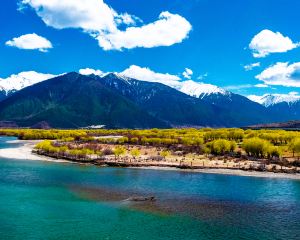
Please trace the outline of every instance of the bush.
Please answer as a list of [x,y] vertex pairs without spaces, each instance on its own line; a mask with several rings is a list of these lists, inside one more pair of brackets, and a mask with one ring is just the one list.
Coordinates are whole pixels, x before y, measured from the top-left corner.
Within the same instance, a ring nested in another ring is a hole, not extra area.
[[251,156],[259,158],[259,157],[264,158],[268,153],[268,149],[269,149],[271,145],[268,141],[255,137],[253,138],[247,139],[243,142],[242,146],[245,151],[248,155],[249,156]]
[[215,140],[206,145],[210,149],[211,153],[219,155],[224,155],[226,153],[233,151],[236,147],[236,143],[234,142],[222,139],[218,139],[220,140]]

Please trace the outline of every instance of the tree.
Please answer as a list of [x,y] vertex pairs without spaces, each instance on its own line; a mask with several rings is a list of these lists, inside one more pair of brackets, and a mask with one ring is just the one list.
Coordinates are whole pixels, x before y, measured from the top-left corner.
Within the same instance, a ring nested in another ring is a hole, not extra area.
[[296,153],[300,153],[300,138],[295,138],[295,139],[291,141],[289,145],[289,149],[293,152],[293,158],[295,154]]
[[206,146],[210,148],[212,153],[219,155],[221,155],[225,154],[225,153],[230,151],[234,146],[231,141],[230,141],[223,139],[217,139],[219,140],[215,140]]
[[137,159],[135,158],[141,155],[139,154],[141,154],[139,149],[135,148],[133,148],[130,152],[131,156],[135,159]]
[[170,152],[167,150],[163,150],[160,154],[165,160],[166,158],[166,157],[170,155]]
[[115,158],[119,158],[120,156],[125,154],[126,153],[126,149],[122,146],[118,146],[114,148],[113,152],[115,156]]
[[230,152],[234,152],[235,148],[236,150],[237,145],[235,141],[231,141],[230,144]]
[[255,137],[253,138],[252,138],[244,140],[243,144],[242,145],[243,148],[249,156],[251,156],[259,158],[259,157],[264,158],[268,152],[268,149],[271,145],[268,141]]
[[277,146],[269,146],[267,150],[268,157],[270,158],[274,157],[279,158],[282,154],[282,153],[281,149]]

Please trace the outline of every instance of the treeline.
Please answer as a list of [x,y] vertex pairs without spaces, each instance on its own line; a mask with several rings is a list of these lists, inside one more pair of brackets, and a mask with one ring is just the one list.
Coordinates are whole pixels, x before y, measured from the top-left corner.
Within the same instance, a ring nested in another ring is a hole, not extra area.
[[[98,143],[107,144],[123,145],[125,144],[162,147],[171,151],[175,151],[180,150],[186,153],[224,155],[229,154],[237,156],[245,155],[255,158],[279,158],[284,155],[298,156],[300,153],[300,133],[296,131],[272,130],[254,130],[232,129],[214,129],[207,128],[203,129],[157,129],[135,130],[128,129],[110,130],[100,129],[102,130],[55,130],[13,129],[4,129],[0,130],[0,135],[16,136],[20,139],[37,139],[58,140],[62,142],[89,143],[94,143],[96,146]],[[80,155],[75,149],[69,149],[67,152],[72,155]],[[51,148],[48,141],[47,145],[51,151],[59,151]],[[93,148],[93,154],[99,155]],[[81,155],[90,155],[89,152]]]
[[124,146],[117,145],[113,148],[107,147],[104,148],[98,144],[92,143],[76,144],[69,142],[57,142],[48,140],[44,140],[36,145],[35,148],[36,152],[39,154],[45,155],[53,157],[73,160],[92,161],[98,159],[100,159],[105,156],[114,155],[116,159],[123,155],[128,153],[134,158],[140,156],[140,150],[137,148],[133,148],[128,152]]

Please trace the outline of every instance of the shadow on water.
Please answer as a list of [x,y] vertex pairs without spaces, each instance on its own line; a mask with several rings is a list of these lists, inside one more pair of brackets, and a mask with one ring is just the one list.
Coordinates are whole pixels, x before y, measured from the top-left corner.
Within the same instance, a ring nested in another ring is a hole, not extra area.
[[[71,191],[82,198],[94,201],[104,202],[114,207],[125,208],[163,216],[181,215],[203,220],[206,221],[211,221],[224,220],[227,222],[238,225],[251,219],[255,221],[261,220],[271,218],[277,215],[285,216],[287,219],[295,217],[299,212],[299,206],[292,204],[285,205],[273,203],[263,203],[265,204],[234,201],[217,200],[199,196],[195,197],[190,197],[166,194],[144,193],[141,192],[121,189],[114,189],[102,187],[91,187],[76,185],[69,186]],[[248,217],[248,219],[240,219],[240,215]],[[149,198],[154,197],[154,199]]]

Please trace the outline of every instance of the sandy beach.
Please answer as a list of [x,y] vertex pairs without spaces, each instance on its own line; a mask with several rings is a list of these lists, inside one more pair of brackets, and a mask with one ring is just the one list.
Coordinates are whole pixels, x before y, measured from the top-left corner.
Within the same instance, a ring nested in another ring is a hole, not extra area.
[[[173,167],[159,167],[151,166],[147,167],[143,166],[144,167],[130,167],[133,168],[145,169],[154,170],[173,171],[192,172],[212,174],[236,175],[241,176],[259,177],[272,178],[295,179],[300,180],[300,174],[275,173],[271,172],[267,172],[247,171],[231,169],[217,169],[219,168],[211,169],[180,169]],[[64,162],[75,163],[73,162],[61,159],[56,159],[44,156],[42,156],[32,153],[33,148],[40,140],[33,141],[35,140],[15,140],[8,143],[12,144],[16,144],[16,146],[12,148],[0,149],[0,158],[5,158],[25,160],[52,161],[50,162]]]
[[12,141],[8,141],[8,143],[13,144],[17,145],[16,146],[12,148],[0,149],[0,158],[18,159],[21,160],[36,160],[43,161],[62,162],[68,162],[64,160],[59,160],[51,158],[44,156],[42,156],[32,153],[32,151],[34,147],[40,140],[14,140]]

